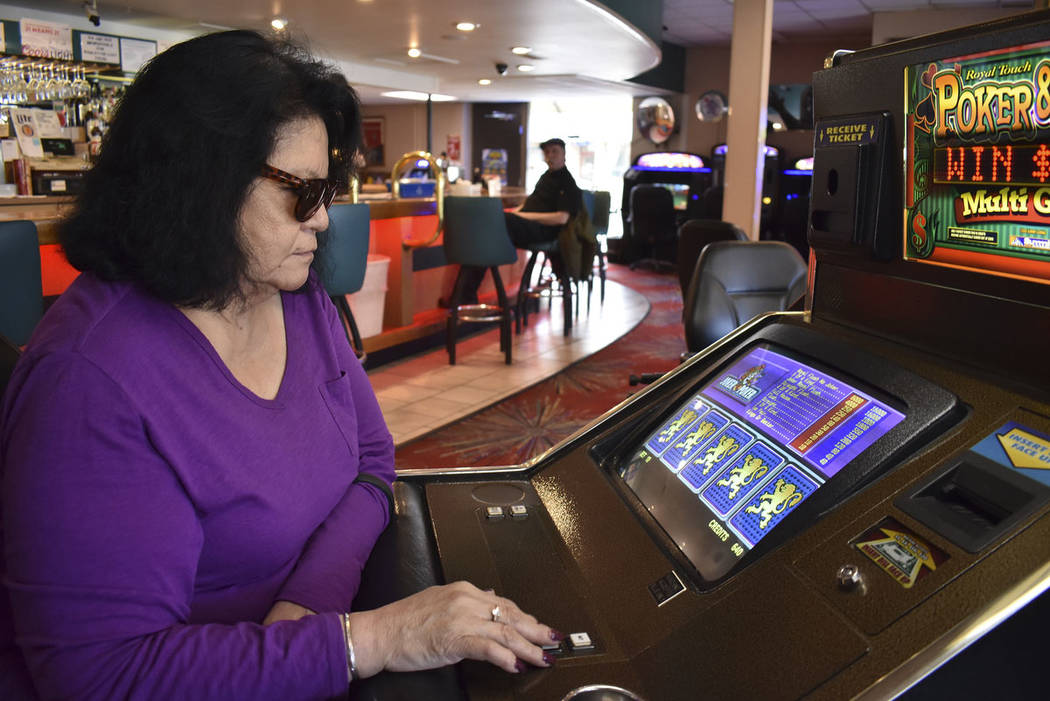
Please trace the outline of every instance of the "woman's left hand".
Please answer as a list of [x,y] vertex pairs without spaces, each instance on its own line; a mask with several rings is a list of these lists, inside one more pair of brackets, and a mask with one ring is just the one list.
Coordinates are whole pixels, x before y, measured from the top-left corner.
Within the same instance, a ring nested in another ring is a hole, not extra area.
[[315,612],[303,606],[287,601],[277,601],[264,619],[263,624],[268,625],[275,622],[285,620],[297,620],[308,615],[314,615]]

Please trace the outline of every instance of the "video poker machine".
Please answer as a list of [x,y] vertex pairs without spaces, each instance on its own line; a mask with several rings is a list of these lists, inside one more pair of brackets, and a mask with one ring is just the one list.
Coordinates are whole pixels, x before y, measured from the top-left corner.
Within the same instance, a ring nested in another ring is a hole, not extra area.
[[[1050,580],[1050,191],[1050,11],[1041,12],[842,55],[814,77],[815,147],[809,228],[810,284],[804,311],[768,314],[750,321],[541,456],[521,466],[404,471],[396,484],[397,517],[372,553],[355,608],[379,605],[430,584],[465,579],[512,599],[539,618],[573,636],[556,650],[557,665],[513,675],[473,661],[426,673],[384,674],[353,686],[361,699],[571,699],[890,698],[948,684],[978,696],[1016,697],[1018,678],[1041,671]],[[987,640],[1035,616],[1036,640],[1011,633],[982,648]]]
[[668,189],[673,197],[674,206],[680,217],[684,217],[687,210],[692,208],[712,183],[712,170],[699,155],[681,152],[651,152],[637,156],[632,165],[625,174],[621,210],[626,231],[630,213],[630,192],[636,185],[645,184],[657,185]]

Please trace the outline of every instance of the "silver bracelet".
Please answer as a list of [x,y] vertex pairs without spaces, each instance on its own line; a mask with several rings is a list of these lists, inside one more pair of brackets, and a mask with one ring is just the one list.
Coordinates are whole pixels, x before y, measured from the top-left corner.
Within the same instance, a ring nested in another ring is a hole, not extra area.
[[358,673],[354,648],[351,635],[350,618],[350,613],[341,613],[344,640],[345,644],[348,676],[348,681],[351,683],[358,678]]

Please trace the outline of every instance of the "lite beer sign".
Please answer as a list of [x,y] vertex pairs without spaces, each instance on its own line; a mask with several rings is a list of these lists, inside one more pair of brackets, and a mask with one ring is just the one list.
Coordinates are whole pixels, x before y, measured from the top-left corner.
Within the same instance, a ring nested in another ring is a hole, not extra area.
[[1039,44],[912,66],[906,72],[908,175],[905,229],[908,258],[1050,281],[1050,88],[1050,41]]

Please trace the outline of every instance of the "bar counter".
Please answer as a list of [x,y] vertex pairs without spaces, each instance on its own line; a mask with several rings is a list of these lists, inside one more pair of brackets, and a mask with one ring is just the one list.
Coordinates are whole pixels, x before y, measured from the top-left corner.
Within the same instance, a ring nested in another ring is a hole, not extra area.
[[[441,235],[437,235],[436,199],[432,198],[413,198],[393,199],[388,196],[362,196],[360,201],[369,205],[371,218],[369,252],[390,257],[383,317],[383,333],[366,340],[366,350],[383,348],[434,331],[430,327],[444,319],[437,305],[438,298],[449,291],[456,270],[444,260]],[[61,294],[78,274],[66,261],[57,242],[58,223],[72,208],[76,197],[68,196],[0,197],[0,221],[31,220],[36,224],[40,246],[43,292],[46,297]],[[502,200],[505,208],[515,207],[525,200],[524,188],[503,188]],[[515,280],[520,263],[504,271],[504,279],[509,282]],[[335,205],[349,203],[349,197],[336,199]]]

